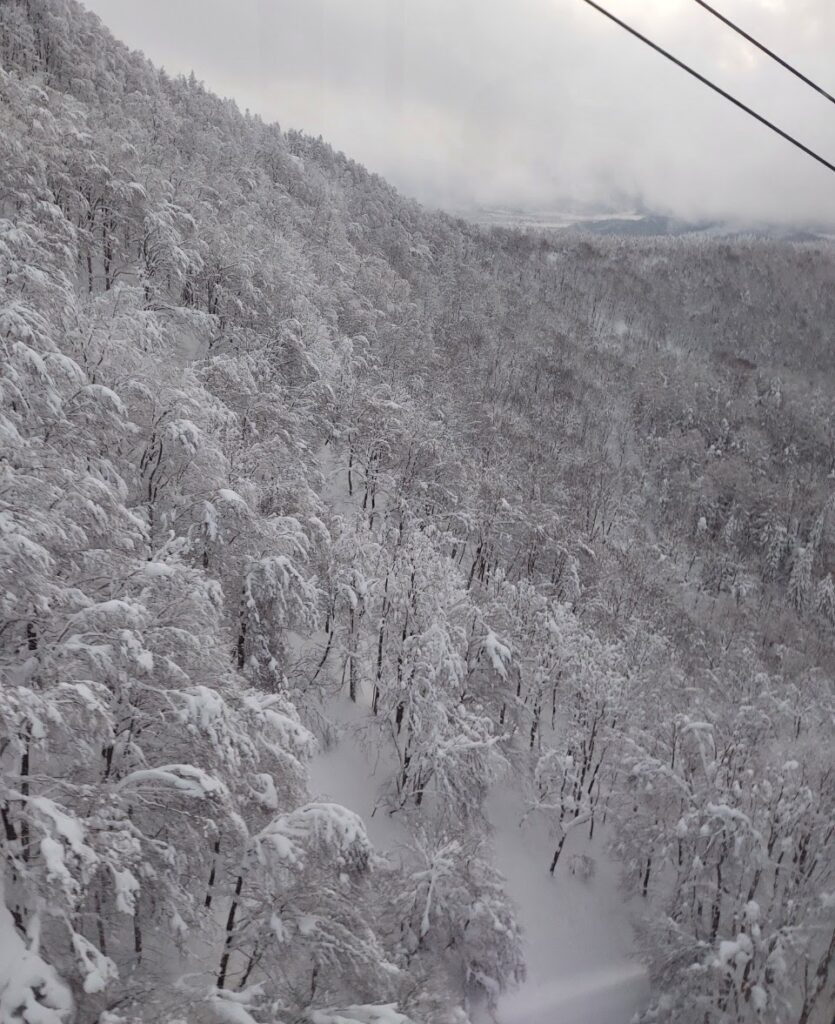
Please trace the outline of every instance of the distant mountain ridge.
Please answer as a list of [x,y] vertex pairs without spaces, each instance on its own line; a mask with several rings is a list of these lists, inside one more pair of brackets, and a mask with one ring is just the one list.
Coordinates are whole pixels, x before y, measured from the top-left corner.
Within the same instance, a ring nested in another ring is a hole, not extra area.
[[810,226],[798,227],[787,225],[754,223],[746,224],[714,220],[689,221],[674,216],[651,212],[602,212],[594,214],[557,209],[533,210],[498,207],[481,207],[456,210],[456,214],[469,221],[486,227],[495,226],[537,231],[574,232],[597,235],[611,235],[627,237],[675,237],[689,235],[718,238],[754,238],[793,242],[827,241],[835,237],[832,228]]

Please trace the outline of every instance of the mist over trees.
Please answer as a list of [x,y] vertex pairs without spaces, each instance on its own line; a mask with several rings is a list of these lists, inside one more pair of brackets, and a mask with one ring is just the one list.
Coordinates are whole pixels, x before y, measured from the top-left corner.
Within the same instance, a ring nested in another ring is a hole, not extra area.
[[[525,977],[521,930],[493,860],[484,804],[493,785],[511,779],[522,815],[543,816],[554,838],[541,878],[547,887],[571,836],[604,836],[621,870],[653,992],[644,1022],[829,1024],[835,998],[835,763],[832,752],[835,656],[835,249],[822,243],[588,238],[481,229],[419,207],[325,143],[248,116],[192,79],[173,79],[116,41],[73,0],[8,0],[0,6],[0,883],[0,1023],[352,1022],[465,1024]],[[359,815],[310,791],[308,761],[332,740],[334,704],[355,704],[363,742],[381,764],[380,812],[404,823],[410,843],[376,850]]]

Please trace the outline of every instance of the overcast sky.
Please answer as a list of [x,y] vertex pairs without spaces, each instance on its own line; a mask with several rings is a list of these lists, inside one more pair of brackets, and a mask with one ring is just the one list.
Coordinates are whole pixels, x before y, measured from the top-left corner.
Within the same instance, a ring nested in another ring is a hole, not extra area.
[[[420,200],[453,208],[485,204],[554,209],[568,200],[625,209],[640,201],[650,209],[689,218],[712,217],[835,225],[835,175],[821,167],[613,25],[580,0],[84,0],[118,37],[173,73],[194,71],[207,86],[272,121],[319,135]],[[612,10],[835,163],[835,107],[741,40],[690,0],[600,0]],[[835,0],[713,0],[714,5],[835,95]]]

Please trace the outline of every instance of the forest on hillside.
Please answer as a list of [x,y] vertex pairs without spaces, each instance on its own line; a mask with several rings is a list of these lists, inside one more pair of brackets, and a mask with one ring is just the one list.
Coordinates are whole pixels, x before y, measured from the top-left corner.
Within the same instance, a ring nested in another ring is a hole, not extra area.
[[[482,228],[422,208],[324,142],[244,114],[191,78],[172,78],[118,42],[74,0],[3,0],[0,12],[0,1024],[461,1024],[501,1018],[503,993],[525,982],[525,937],[495,860],[485,804],[497,785],[512,787],[519,817],[543,821],[552,837],[540,867],[543,893],[566,866],[592,878],[601,837],[617,867],[652,990],[642,1024],[829,1024],[835,1004],[835,346],[835,248],[831,244],[679,238],[621,239]],[[310,758],[338,743],[349,717],[351,734],[377,766],[376,814],[399,822],[407,841],[376,849],[361,816],[311,788]]]

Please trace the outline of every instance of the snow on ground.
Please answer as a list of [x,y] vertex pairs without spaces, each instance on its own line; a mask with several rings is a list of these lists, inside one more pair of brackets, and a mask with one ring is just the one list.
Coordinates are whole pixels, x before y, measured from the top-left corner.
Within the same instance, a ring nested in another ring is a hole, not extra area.
[[[584,833],[570,835],[553,879],[547,872],[554,846],[545,822],[531,817],[519,828],[524,809],[521,793],[510,783],[494,791],[487,803],[496,865],[507,879],[507,888],[525,935],[528,979],[521,989],[502,998],[497,1015],[498,1024],[628,1024],[634,1013],[647,1004],[648,986],[644,969],[630,956],[634,947],[626,906],[618,889],[616,869],[603,853],[598,839],[590,850]],[[311,791],[315,797],[335,800],[361,815],[377,851],[393,850],[410,838],[396,817],[390,817],[382,805],[377,810],[378,792],[386,766],[375,772],[375,765],[359,741],[356,729],[368,712],[339,697],[326,710],[339,729],[339,742],[318,754],[311,766]],[[570,874],[569,865],[574,852],[593,854],[596,866],[594,877],[586,882]]]
[[367,713],[364,708],[352,705],[345,698],[337,698],[328,706],[328,716],[337,728],[339,739],[327,749],[321,749],[310,765],[310,790],[315,799],[324,798],[340,803],[359,814],[364,821],[370,840],[378,852],[392,850],[398,845],[408,842],[409,837],[396,815],[391,817],[381,802],[378,809],[379,791],[387,765],[379,772],[362,746],[356,731]]
[[[520,793],[510,784],[491,793],[486,810],[494,831],[495,864],[507,879],[507,890],[516,907],[525,936],[528,979],[520,989],[501,998],[497,1017],[500,1024],[627,1024],[648,1000],[648,984],[643,967],[630,957],[634,944],[626,907],[618,889],[616,869],[605,856],[598,840],[590,850],[584,832],[570,835],[553,879],[547,872],[555,844],[544,821],[528,818],[521,828],[518,823],[524,814]],[[575,851],[595,856],[595,877],[586,881],[572,875],[568,868]]]
[[364,489],[364,479],[360,467],[355,464],[352,475],[354,495],[349,495],[347,455],[338,443],[334,442],[323,445],[318,452],[317,460],[324,484],[321,491],[321,497],[325,505],[332,513],[350,518],[361,506]]

